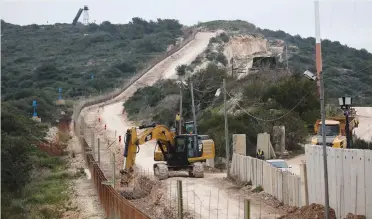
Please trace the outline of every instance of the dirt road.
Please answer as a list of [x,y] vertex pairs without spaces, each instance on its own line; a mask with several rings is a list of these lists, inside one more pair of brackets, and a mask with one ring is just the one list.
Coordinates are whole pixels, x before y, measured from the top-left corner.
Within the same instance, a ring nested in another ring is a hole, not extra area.
[[73,195],[71,198],[73,203],[78,207],[79,211],[64,218],[89,219],[101,219],[105,218],[105,214],[101,208],[97,194],[95,189],[91,182],[91,174],[86,164],[78,138],[74,134],[73,125],[71,124],[70,130],[70,134],[72,138],[69,143],[67,150],[70,153],[75,154],[69,160],[69,169],[71,172],[75,172],[79,169],[83,168],[86,175],[77,179],[72,182]]
[[357,114],[359,118],[359,123],[360,121],[358,128],[355,129],[355,134],[360,138],[367,141],[372,141],[372,107],[355,107],[356,111]]
[[300,154],[302,155],[299,155],[290,159],[286,160],[286,161],[292,168],[289,170],[293,173],[297,175],[300,175],[300,163],[301,165],[302,161],[305,161],[306,159],[305,154]]
[[[228,188],[235,186],[223,181],[224,174],[205,174],[205,178],[201,179],[187,178],[180,178],[176,177],[161,181],[166,187],[167,192],[171,200],[176,197],[174,187],[175,189],[177,179],[182,179],[185,185],[184,194],[184,199],[188,200],[185,204],[185,208],[193,212],[197,215],[201,214],[202,218],[241,218],[243,214],[243,198],[238,198],[238,192],[234,193],[229,192]],[[186,64],[190,63],[201,53],[206,49],[210,38],[216,33],[198,33],[195,40],[191,42],[177,53],[157,65],[141,78],[132,86],[120,95],[117,100],[125,100],[129,97],[139,88],[147,85],[151,85],[161,78],[173,78],[175,75],[175,69],[177,65]],[[116,139],[119,135],[124,136],[126,129],[132,126],[132,122],[129,122],[122,113],[122,108],[123,101],[107,105],[98,112],[98,108],[94,108],[90,112],[86,114],[86,120],[93,124],[93,120],[96,120],[99,115],[101,122],[100,126],[107,125],[107,130],[104,132],[108,139]],[[145,172],[152,173],[154,142],[150,142],[141,146],[136,159],[137,166],[141,167]],[[260,214],[262,218],[275,218],[279,215],[274,214],[277,210],[264,204],[260,204],[260,200],[251,200],[251,210],[253,218],[258,218]],[[118,163],[117,165],[119,169],[123,163],[123,145],[114,144],[115,148],[111,148],[111,152],[116,153]],[[101,160],[103,164],[109,162],[104,159],[109,159],[107,155],[102,155],[104,149],[101,149]]]
[[[192,214],[196,214],[196,218],[242,218],[244,211],[244,205],[243,201],[245,197],[237,191],[233,192],[228,190],[231,188],[236,186],[224,180],[225,173],[215,174],[206,173],[204,178],[198,179],[178,176],[187,176],[187,173],[178,172],[171,175],[174,177],[161,181],[165,186],[166,193],[170,200],[174,200],[177,198],[176,189],[177,180],[183,180],[183,195],[185,202],[185,209],[189,211]],[[112,134],[113,129],[121,130],[125,130],[130,122],[127,122],[126,118],[117,113],[121,110],[121,105],[113,104],[105,108],[100,117],[109,125]],[[155,142],[149,142],[140,146],[140,150],[136,158],[136,165],[141,168],[143,172],[148,173],[152,176],[153,170],[152,168],[154,163],[153,156]],[[251,199],[251,210],[253,218],[258,218],[261,214],[261,218],[265,218],[269,219],[279,217],[278,210],[265,204],[261,203],[259,199]],[[116,159],[121,161],[118,167],[122,166],[122,159]],[[122,157],[122,152],[117,154]],[[170,205],[175,205],[175,203],[170,203]],[[116,105],[119,109],[115,108]]]
[[177,52],[164,60],[155,66],[151,69],[131,86],[126,90],[110,102],[115,102],[119,100],[125,100],[129,97],[133,95],[135,91],[139,88],[152,85],[160,79],[176,78],[176,66],[184,64],[189,64],[200,54],[205,50],[209,42],[210,38],[214,37],[217,33],[203,32],[199,32],[195,37],[195,39],[189,43]]

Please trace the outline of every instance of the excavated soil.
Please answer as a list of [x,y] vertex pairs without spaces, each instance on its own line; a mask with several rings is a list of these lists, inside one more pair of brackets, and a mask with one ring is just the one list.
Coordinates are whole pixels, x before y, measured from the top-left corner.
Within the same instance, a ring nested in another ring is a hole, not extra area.
[[[324,206],[319,204],[313,204],[315,203],[299,208],[285,215],[278,218],[279,219],[324,219]],[[336,217],[334,209],[330,208],[329,213],[330,211],[330,215],[329,219],[336,219]]]
[[[148,176],[139,175],[135,174],[135,175],[131,180],[129,186],[123,186],[120,190],[120,194],[128,200],[135,206],[140,209],[150,217],[154,219],[162,219],[166,218],[173,219],[177,219],[177,205],[175,204],[169,205],[170,202],[164,189],[162,189],[162,183],[158,180],[152,178]],[[183,218],[188,219],[194,219],[191,215],[186,212],[184,212]],[[177,200],[171,200],[175,202]]]
[[151,194],[152,190],[160,185],[160,181],[151,180],[149,177],[145,176],[139,176],[134,179],[134,182],[135,180],[133,187],[125,187],[121,189],[120,194],[128,200],[138,199],[143,198]]
[[[313,202],[313,204],[299,208],[297,208],[285,215],[278,218],[279,219],[324,219],[324,206],[319,204],[314,204]],[[346,217],[345,219],[366,219],[366,217],[361,215],[355,215],[351,213],[349,213]],[[330,208],[329,213],[330,211],[330,215],[329,219],[336,219],[336,217],[334,209]]]
[[346,217],[345,219],[366,219],[366,216],[360,215],[355,215],[351,213],[349,213]]

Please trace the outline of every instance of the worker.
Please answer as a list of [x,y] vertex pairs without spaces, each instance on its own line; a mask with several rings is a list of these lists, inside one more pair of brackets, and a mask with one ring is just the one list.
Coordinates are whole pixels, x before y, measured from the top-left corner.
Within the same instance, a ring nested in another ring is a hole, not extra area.
[[260,159],[264,160],[264,154],[263,150],[259,149],[258,150],[256,156],[259,160]]

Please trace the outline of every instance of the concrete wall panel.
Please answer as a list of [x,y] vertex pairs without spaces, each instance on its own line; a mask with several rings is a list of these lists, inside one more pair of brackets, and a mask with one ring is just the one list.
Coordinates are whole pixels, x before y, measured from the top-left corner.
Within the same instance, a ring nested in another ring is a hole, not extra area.
[[[364,215],[368,218],[372,218],[372,151],[368,150],[350,149],[343,149],[327,148],[329,195],[330,207],[332,207],[335,211],[337,218],[344,218],[349,213]],[[324,180],[322,146],[306,145],[305,149],[306,157],[309,203],[315,203],[324,204]]]
[[344,215],[348,213],[353,211],[353,209],[351,209],[351,203],[352,201],[350,200],[351,194],[351,175],[352,153],[351,149],[344,149],[343,158],[343,171],[344,175],[343,180],[343,186],[342,190],[343,198],[343,208],[341,214]]
[[365,174],[364,176],[365,170],[365,151],[363,150],[358,150],[356,155],[357,157],[355,161],[356,165],[355,164],[356,168],[355,170],[357,174],[357,180],[356,178],[357,183],[356,188],[357,188],[356,197],[356,211],[360,214],[365,215],[366,213],[365,202],[366,198],[366,194],[365,187],[366,189],[365,180]]
[[294,206],[301,206],[301,195],[300,197],[301,186],[300,177],[289,172],[283,172],[273,167],[264,161],[257,159],[252,157],[239,155],[235,153],[233,155],[232,166],[231,171],[232,175],[236,175],[238,178],[244,182],[252,181],[253,186],[257,186],[261,185],[264,189],[265,192],[275,197],[279,200],[285,204],[290,204]]
[[343,207],[344,204],[343,199],[343,180],[344,176],[343,169],[343,154],[344,150],[342,149],[336,149],[338,150],[333,150],[335,154],[335,166],[333,170],[330,170],[336,172],[336,206],[334,206],[330,205],[335,209],[337,217],[338,216],[342,215]]
[[244,134],[233,134],[233,149],[234,153],[237,153],[241,155],[246,155],[246,135]]
[[329,188],[329,200],[330,206],[335,206],[333,210],[337,211],[337,195],[336,197],[337,192],[337,188],[336,183],[337,183],[336,178],[336,172],[338,171],[334,171],[335,169],[335,150],[331,150],[331,148],[329,147],[327,147],[327,151],[328,157],[327,155],[328,172],[329,178],[328,176]]
[[366,197],[365,201],[366,215],[365,215],[368,219],[371,218],[372,218],[372,151],[368,150],[366,150],[365,153],[365,166],[364,164],[365,170],[364,176],[365,178],[365,191]]

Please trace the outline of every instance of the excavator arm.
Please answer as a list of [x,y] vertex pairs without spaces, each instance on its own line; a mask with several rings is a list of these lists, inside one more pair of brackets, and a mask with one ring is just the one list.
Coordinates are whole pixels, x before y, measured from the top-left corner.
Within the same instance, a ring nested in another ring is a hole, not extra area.
[[132,169],[133,165],[135,164],[136,156],[140,149],[139,146],[147,142],[155,139],[161,145],[159,146],[165,145],[173,147],[175,144],[174,140],[175,134],[169,130],[169,128],[163,125],[151,124],[153,125],[143,125],[138,127],[138,129],[146,129],[141,133],[137,135],[137,127],[132,127],[131,129],[127,129],[124,145],[125,145],[124,150],[125,163],[124,167],[124,171],[128,171]]

